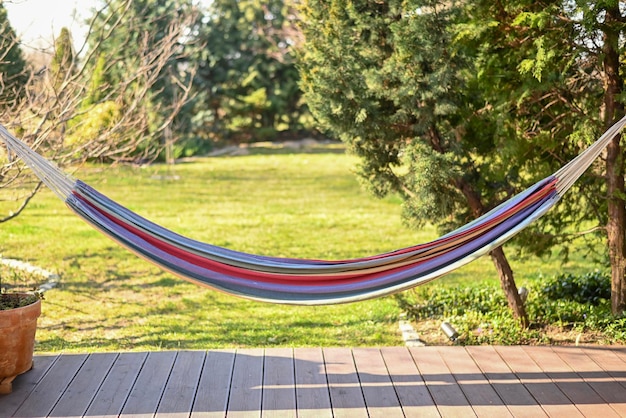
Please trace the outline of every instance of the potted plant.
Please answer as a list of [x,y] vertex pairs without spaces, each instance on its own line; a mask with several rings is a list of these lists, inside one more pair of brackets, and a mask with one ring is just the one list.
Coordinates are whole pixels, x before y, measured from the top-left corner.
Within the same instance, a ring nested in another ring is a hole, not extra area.
[[[0,394],[9,394],[12,390],[12,383],[16,376],[30,370],[33,364],[33,359],[35,336],[38,318],[41,312],[41,293],[37,291],[28,291],[26,284],[28,274],[21,271],[7,268],[3,263],[0,267]],[[7,278],[11,277],[13,285],[9,287]]]

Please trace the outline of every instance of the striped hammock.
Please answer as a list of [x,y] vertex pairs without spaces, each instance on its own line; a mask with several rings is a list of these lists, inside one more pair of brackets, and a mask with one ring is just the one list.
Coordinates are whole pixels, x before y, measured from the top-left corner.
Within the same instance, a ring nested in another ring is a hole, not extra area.
[[316,305],[352,302],[381,296],[404,290],[432,280],[466,264],[500,246],[549,210],[593,162],[626,124],[626,116],[609,129],[590,147],[554,174],[539,182],[472,222],[431,242],[368,257],[333,261],[270,257],[244,253],[192,240],[153,223],[118,204],[79,180],[73,179],[12,135],[0,124],[0,137],[10,152],[15,153],[79,216],[94,227],[138,255],[187,280],[242,297],[274,303]]

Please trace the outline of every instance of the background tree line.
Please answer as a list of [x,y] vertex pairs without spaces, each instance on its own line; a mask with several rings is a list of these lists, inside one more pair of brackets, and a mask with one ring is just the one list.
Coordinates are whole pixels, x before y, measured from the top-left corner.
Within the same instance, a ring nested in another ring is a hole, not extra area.
[[[63,30],[55,41],[55,52],[45,70],[33,67],[24,56],[1,4],[0,13],[2,44],[0,110],[4,124],[62,165],[86,159],[105,161],[162,159],[167,148],[173,157],[205,152],[216,143],[270,140],[322,133],[342,139],[361,159],[359,176],[377,196],[396,193],[403,197],[406,219],[414,226],[433,221],[445,232],[479,216],[568,161],[624,113],[624,38],[626,9],[619,1],[467,1],[411,0],[406,1],[286,0],[215,0],[204,8],[185,0],[109,0],[92,12],[86,44],[74,52],[69,31]],[[612,268],[612,309],[617,315],[626,309],[626,222],[623,149],[617,137],[607,151],[559,207],[515,240],[518,250],[541,254],[560,242],[582,242],[593,233],[607,238],[607,258]],[[525,325],[529,322],[504,250],[500,248],[490,254],[513,312]],[[16,162],[7,161],[0,176],[3,188],[26,179]],[[18,209],[40,187],[30,178],[30,189],[13,188]]]

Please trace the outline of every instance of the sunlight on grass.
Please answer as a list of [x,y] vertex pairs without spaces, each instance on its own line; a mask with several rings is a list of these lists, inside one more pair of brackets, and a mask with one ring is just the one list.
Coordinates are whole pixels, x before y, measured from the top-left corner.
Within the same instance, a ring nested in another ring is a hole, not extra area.
[[[37,351],[97,351],[232,347],[305,346],[369,346],[398,345],[402,343],[397,327],[399,309],[392,298],[326,307],[300,307],[264,304],[240,299],[187,283],[145,262],[101,235],[71,213],[52,193],[45,191],[36,197],[32,205],[17,219],[1,226],[0,252],[4,257],[17,258],[61,274],[61,285],[46,294],[38,335]],[[103,170],[100,166],[81,169],[77,175],[113,199],[153,221],[195,239],[241,251],[278,256],[326,259],[342,259],[381,253],[436,238],[434,227],[417,232],[404,227],[400,218],[400,200],[396,198],[378,200],[361,189],[352,170],[357,161],[352,157],[334,153],[257,155],[200,159],[174,166],[118,167]],[[515,260],[514,251],[510,250],[518,277],[522,280],[566,270],[576,271],[581,268],[581,261],[576,259],[568,265],[533,259]],[[454,283],[465,280],[498,280],[489,259],[483,258],[436,283]]]

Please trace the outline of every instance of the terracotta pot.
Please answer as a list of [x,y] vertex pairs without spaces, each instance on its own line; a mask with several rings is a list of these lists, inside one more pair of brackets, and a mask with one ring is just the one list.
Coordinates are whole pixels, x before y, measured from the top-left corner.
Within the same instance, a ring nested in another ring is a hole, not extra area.
[[[6,310],[0,310],[0,394],[6,394],[12,392],[12,382],[16,376],[29,370],[32,368],[35,337],[37,324],[37,320],[41,312],[41,300],[37,300],[35,303],[23,307]],[[24,294],[9,294],[2,297],[24,297]]]

